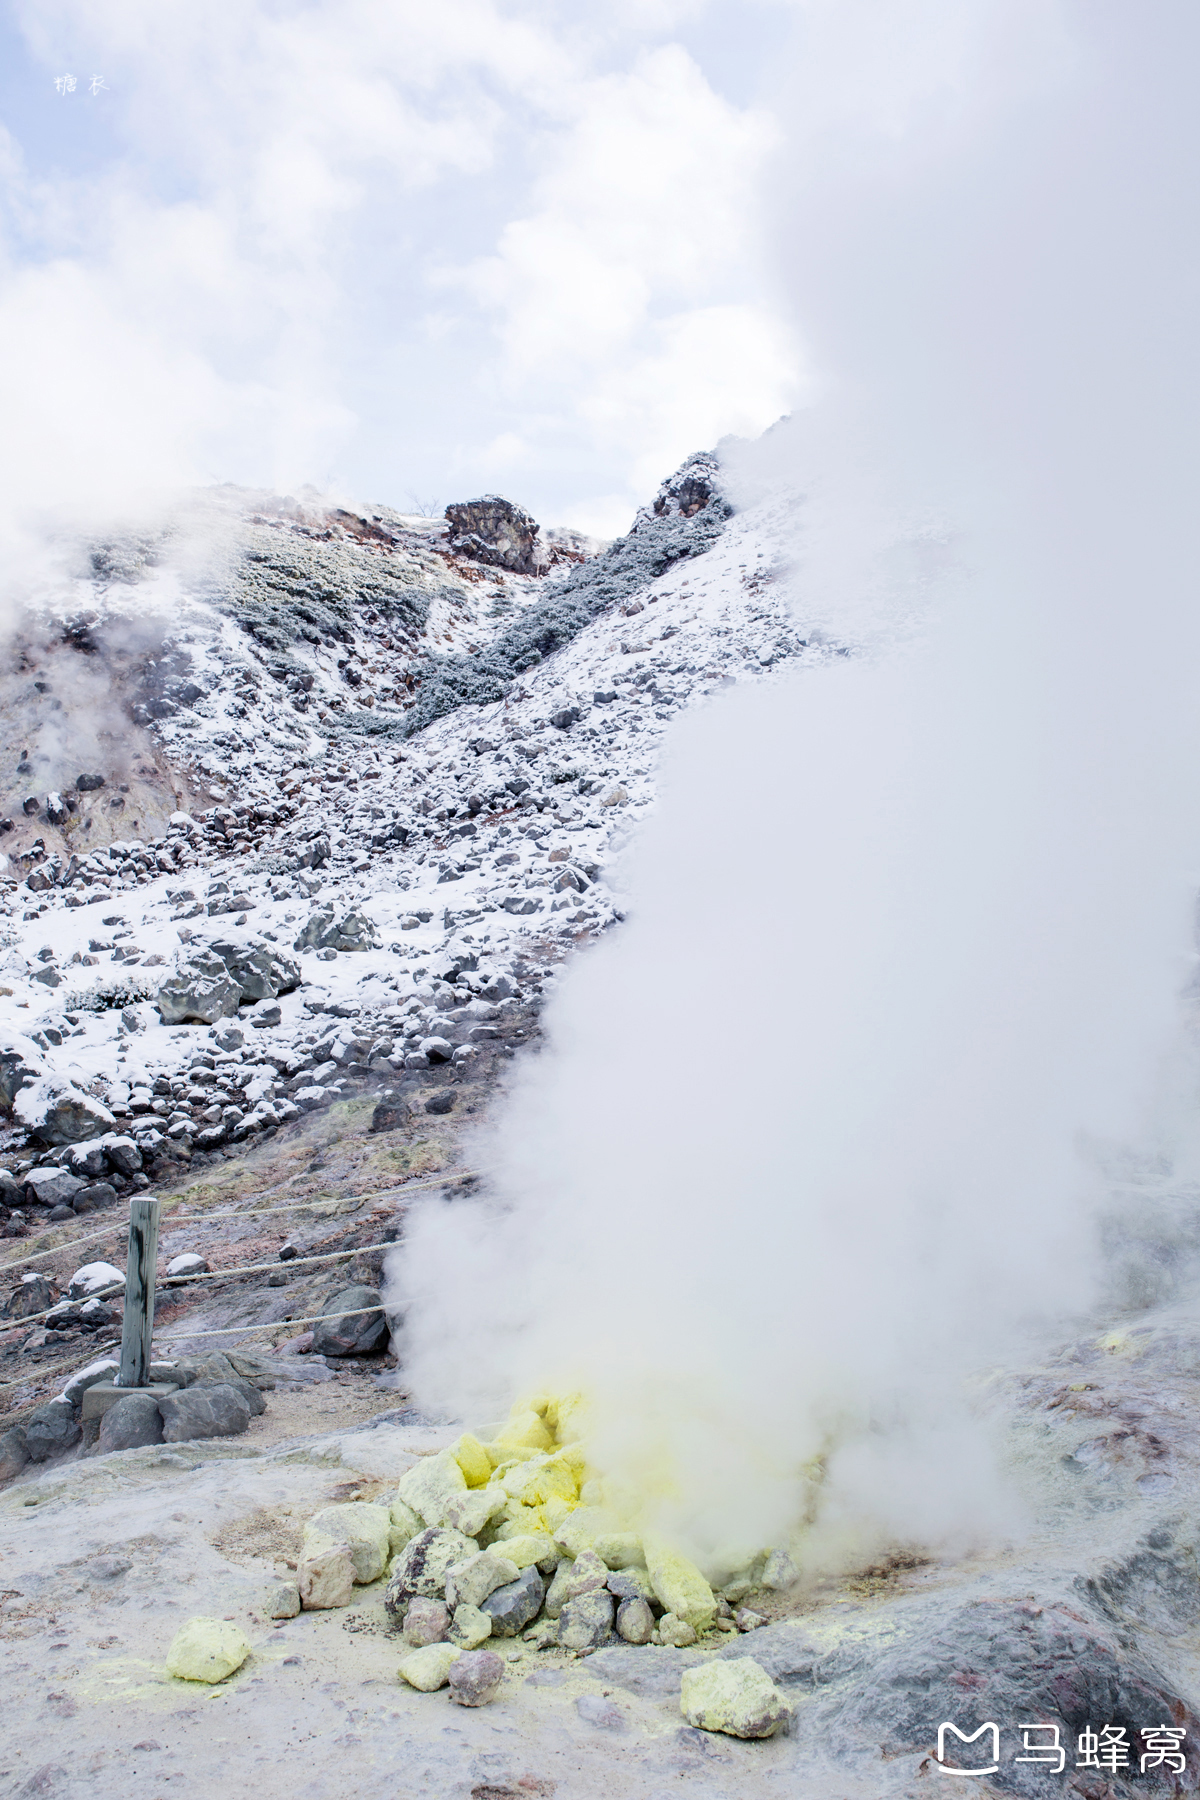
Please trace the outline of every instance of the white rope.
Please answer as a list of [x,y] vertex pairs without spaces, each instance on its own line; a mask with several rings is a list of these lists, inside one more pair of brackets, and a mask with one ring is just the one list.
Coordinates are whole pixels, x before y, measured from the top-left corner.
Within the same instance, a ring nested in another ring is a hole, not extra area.
[[278,1331],[300,1325],[313,1324],[329,1320],[353,1317],[364,1318],[382,1308],[359,1308],[352,1311],[331,1313],[254,1325],[243,1325],[194,1331],[179,1328],[173,1337],[164,1337],[161,1341],[164,1345],[195,1337],[209,1337],[219,1335],[232,1335],[266,1331]]

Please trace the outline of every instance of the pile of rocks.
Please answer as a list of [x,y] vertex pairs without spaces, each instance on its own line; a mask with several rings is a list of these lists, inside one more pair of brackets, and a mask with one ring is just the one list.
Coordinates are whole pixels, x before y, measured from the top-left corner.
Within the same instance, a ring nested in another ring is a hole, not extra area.
[[150,1183],[144,1174],[142,1150],[131,1136],[114,1131],[81,1143],[70,1144],[35,1163],[30,1159],[21,1159],[10,1169],[0,1168],[0,1208],[5,1209],[5,1235],[20,1235],[29,1222],[64,1221],[113,1204],[119,1197],[146,1188]]
[[[756,1586],[784,1587],[797,1577],[784,1553],[764,1552],[719,1590],[659,1533],[641,1529],[607,1503],[603,1486],[590,1472],[577,1434],[580,1404],[541,1399],[518,1408],[489,1442],[465,1433],[449,1448],[418,1463],[402,1478],[391,1506],[361,1502],[327,1508],[309,1522],[298,1573],[300,1600],[307,1609],[349,1604],[353,1584],[374,1581],[388,1568],[385,1606],[390,1620],[413,1650],[474,1651],[491,1638],[516,1637],[583,1656],[616,1641],[682,1647],[754,1630],[764,1618],[742,1603]],[[424,1678],[437,1659],[426,1657],[411,1666]]]
[[46,1462],[79,1444],[96,1454],[157,1444],[238,1435],[246,1431],[251,1418],[266,1412],[264,1392],[291,1374],[289,1363],[236,1349],[150,1364],[150,1387],[133,1391],[100,1409],[88,1403],[89,1391],[112,1385],[119,1365],[115,1359],[101,1360],[78,1372],[61,1395],[35,1409],[23,1423],[0,1435],[0,1480],[10,1479],[30,1462]]

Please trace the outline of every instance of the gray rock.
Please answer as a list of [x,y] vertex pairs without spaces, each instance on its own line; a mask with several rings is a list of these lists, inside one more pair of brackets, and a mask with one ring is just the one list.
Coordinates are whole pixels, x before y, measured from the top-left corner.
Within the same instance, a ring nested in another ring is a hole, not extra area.
[[449,1670],[450,1699],[461,1705],[478,1706],[490,1702],[498,1690],[503,1677],[505,1666],[500,1656],[489,1650],[478,1649],[462,1652]]
[[[77,1412],[87,1388],[98,1382],[112,1380],[119,1367],[117,1359],[104,1359],[78,1372],[64,1388],[63,1396]],[[159,1376],[154,1374],[152,1368],[152,1379],[159,1380]]]
[[59,1146],[95,1138],[113,1129],[115,1122],[113,1115],[98,1099],[69,1083],[48,1084],[37,1104],[24,1111],[24,1120],[30,1132],[47,1145]]
[[416,1534],[398,1555],[385,1591],[385,1608],[394,1625],[403,1621],[409,1602],[416,1597],[442,1599],[449,1570],[479,1549],[476,1542],[451,1529],[431,1528]]
[[36,1408],[26,1421],[24,1427],[29,1460],[40,1463],[72,1447],[81,1437],[81,1428],[68,1401],[59,1398]]
[[14,1426],[0,1435],[0,1481],[6,1481],[15,1477],[30,1460],[26,1434],[20,1426]]
[[428,1098],[424,1104],[424,1111],[431,1115],[446,1115],[455,1107],[456,1095],[452,1088],[443,1088]]
[[446,1640],[450,1629],[450,1610],[444,1602],[429,1597],[415,1596],[407,1603],[402,1633],[403,1641],[408,1645],[419,1648]]
[[324,1315],[342,1314],[347,1316],[324,1319],[313,1328],[313,1351],[329,1356],[342,1357],[369,1353],[384,1346],[388,1336],[388,1325],[381,1306],[381,1296],[376,1289],[356,1285],[342,1290],[321,1310]]
[[558,1642],[564,1648],[576,1650],[594,1650],[611,1640],[615,1604],[613,1596],[603,1588],[581,1594],[565,1603],[562,1608],[559,1621]]
[[211,952],[221,959],[230,977],[237,985],[241,1002],[275,1000],[279,994],[291,992],[302,983],[302,972],[299,964],[275,946],[259,939],[247,943],[217,942],[211,945]]
[[647,1601],[641,1597],[623,1600],[618,1608],[616,1618],[616,1632],[625,1642],[637,1645],[648,1644],[654,1629],[654,1615]]
[[249,1404],[243,1393],[229,1383],[210,1386],[193,1386],[162,1397],[159,1402],[164,1422],[164,1442],[176,1442],[241,1434],[248,1428],[251,1415]]
[[164,1025],[196,1021],[210,1025],[220,1018],[236,1016],[240,999],[240,985],[231,977],[223,959],[210,950],[203,949],[193,952],[181,961],[177,969],[160,987],[154,1001]]
[[86,1184],[75,1193],[72,1203],[74,1210],[78,1213],[99,1209],[114,1204],[118,1197],[116,1189],[111,1183],[104,1181],[95,1181]]
[[141,1171],[143,1163],[142,1153],[134,1139],[128,1135],[116,1134],[100,1140],[104,1153],[111,1170],[125,1178],[129,1178]]
[[[705,1660],[702,1652],[650,1645],[643,1647],[620,1645],[598,1651],[588,1666],[588,1674],[606,1684],[622,1687],[641,1698],[678,1702],[683,1671]],[[744,1654],[744,1646],[738,1644],[738,1652]]]
[[133,1392],[119,1400],[102,1415],[97,1448],[100,1454],[164,1442],[164,1421],[156,1399],[148,1394]]
[[535,1565],[529,1565],[518,1579],[496,1590],[483,1602],[481,1610],[489,1614],[493,1620],[492,1630],[495,1637],[513,1637],[535,1618],[541,1609],[545,1594],[545,1584]]
[[293,948],[299,952],[306,949],[344,951],[360,951],[377,948],[379,940],[372,922],[362,913],[351,911],[338,920],[333,905],[326,904],[314,910],[294,941]]
[[96,1181],[108,1172],[103,1142],[93,1140],[71,1146],[64,1159],[65,1165],[71,1173],[86,1182]]
[[43,1312],[54,1304],[56,1297],[55,1291],[47,1276],[39,1273],[24,1278],[13,1291],[3,1310],[4,1317],[19,1319]]
[[446,1603],[452,1611],[463,1604],[481,1608],[483,1601],[498,1589],[514,1582],[519,1574],[518,1566],[503,1556],[502,1545],[489,1551],[482,1551],[454,1567],[447,1578],[446,1589]]
[[607,1588],[620,1601],[643,1599],[653,1604],[656,1598],[652,1582],[645,1568],[632,1567],[609,1572],[606,1581]]

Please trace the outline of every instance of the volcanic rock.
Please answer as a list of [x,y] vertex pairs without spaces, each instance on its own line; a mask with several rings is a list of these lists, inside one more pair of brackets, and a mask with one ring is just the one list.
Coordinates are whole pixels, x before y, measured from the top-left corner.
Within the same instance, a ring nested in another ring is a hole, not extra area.
[[322,1315],[345,1315],[325,1317],[313,1328],[313,1351],[327,1356],[343,1357],[368,1353],[382,1347],[388,1338],[388,1327],[379,1292],[373,1288],[357,1285],[341,1290],[322,1310]]
[[495,1652],[479,1649],[465,1650],[449,1668],[448,1679],[451,1700],[466,1706],[479,1706],[491,1701],[498,1690],[504,1674],[504,1662]]
[[690,1726],[752,1740],[771,1736],[786,1724],[791,1713],[786,1699],[755,1659],[740,1657],[725,1661],[715,1661],[684,1672],[681,1688],[681,1709]]

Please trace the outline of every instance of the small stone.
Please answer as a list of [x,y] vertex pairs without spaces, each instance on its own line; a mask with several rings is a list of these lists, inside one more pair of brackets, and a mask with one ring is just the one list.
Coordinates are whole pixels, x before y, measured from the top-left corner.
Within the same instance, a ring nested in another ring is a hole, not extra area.
[[582,1594],[564,1603],[560,1615],[558,1641],[563,1648],[584,1651],[594,1650],[607,1643],[611,1635],[615,1602],[612,1596],[602,1587]]
[[177,1633],[170,1646],[166,1660],[167,1673],[177,1678],[208,1683],[219,1683],[242,1666],[251,1650],[250,1642],[237,1626],[228,1622],[209,1618],[193,1618]]
[[516,1581],[521,1573],[516,1564],[492,1551],[481,1551],[450,1570],[445,1589],[447,1605],[453,1610],[463,1605],[478,1608],[495,1591]]
[[737,1630],[743,1633],[753,1631],[765,1625],[766,1621],[765,1617],[752,1609],[748,1608],[740,1608],[735,1615],[735,1622]]
[[457,1096],[452,1088],[442,1088],[428,1098],[424,1104],[424,1109],[427,1114],[436,1115],[448,1114],[454,1107]]
[[210,1265],[204,1258],[194,1251],[176,1256],[167,1264],[166,1274],[173,1277],[209,1272]]
[[682,1648],[694,1644],[697,1640],[697,1633],[691,1624],[669,1612],[664,1614],[658,1625],[658,1639],[661,1644]]
[[322,1610],[348,1605],[352,1597],[354,1581],[354,1565],[350,1545],[343,1543],[315,1546],[311,1554],[302,1554],[297,1568],[297,1581],[302,1608],[308,1610]]
[[760,1665],[750,1657],[707,1662],[683,1672],[681,1688],[681,1710],[690,1725],[708,1731],[721,1732],[741,1738],[759,1739],[771,1736],[787,1723],[791,1712],[785,1698]]
[[409,1602],[402,1631],[403,1642],[417,1648],[446,1641],[450,1623],[450,1611],[442,1601],[424,1597],[416,1597]]
[[492,1618],[479,1607],[471,1604],[461,1604],[455,1609],[451,1629],[452,1639],[465,1650],[474,1650],[492,1635]]
[[447,1684],[451,1668],[463,1653],[455,1646],[443,1642],[414,1650],[402,1660],[398,1667],[398,1676],[418,1691],[434,1692]]
[[654,1627],[654,1616],[647,1601],[643,1597],[623,1600],[616,1611],[616,1633],[626,1642],[639,1645],[649,1643]]
[[297,1616],[302,1608],[297,1582],[277,1579],[270,1582],[264,1596],[263,1611],[266,1617],[274,1620],[291,1618]]
[[564,1560],[563,1554],[548,1533],[523,1533],[517,1535],[498,1538],[492,1547],[517,1566],[519,1570],[536,1563],[543,1575],[551,1576]]
[[450,1698],[461,1705],[478,1706],[491,1702],[499,1688],[504,1672],[504,1662],[491,1650],[470,1649],[461,1654],[451,1667],[449,1673]]
[[545,1585],[536,1567],[531,1565],[514,1581],[494,1591],[483,1603],[483,1610],[491,1616],[493,1637],[513,1637],[535,1618],[542,1607],[545,1593]]

